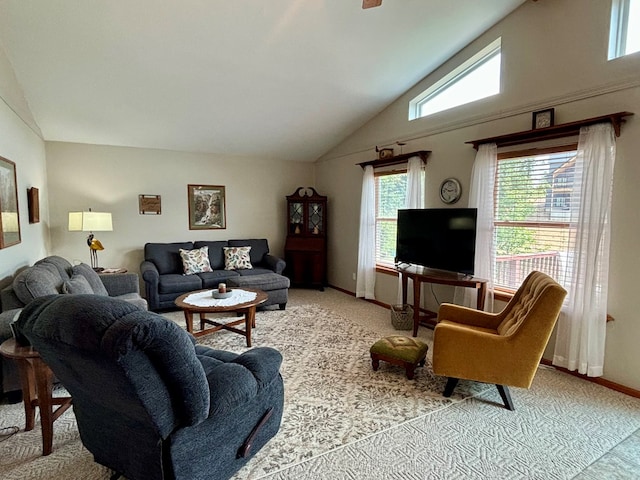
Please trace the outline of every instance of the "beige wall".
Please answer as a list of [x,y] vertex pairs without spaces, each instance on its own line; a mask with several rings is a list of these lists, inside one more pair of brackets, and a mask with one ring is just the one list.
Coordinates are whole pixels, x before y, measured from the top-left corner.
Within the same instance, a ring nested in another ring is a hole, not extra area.
[[[147,149],[102,146],[54,142],[46,142],[46,149],[51,210],[51,252],[74,261],[90,262],[84,232],[67,232],[68,211],[88,210],[112,212],[113,218],[113,232],[95,233],[106,249],[98,253],[100,266],[123,267],[137,272],[143,257],[143,245],[148,242],[175,242],[201,240],[223,240],[233,238],[268,238],[272,253],[282,255],[286,230],[286,195],[293,193],[298,186],[313,185],[313,165],[308,163],[276,161]],[[226,192],[227,228],[222,230],[188,230],[187,184],[224,185]],[[140,215],[138,211],[138,194],[161,195],[162,215]]]
[[[17,269],[27,266],[45,255],[48,247],[48,209],[44,142],[39,135],[39,131],[33,122],[21,90],[10,68],[8,60],[0,47],[0,155],[16,164],[19,217],[22,243],[0,250],[0,288],[9,282]],[[29,187],[37,187],[40,192],[40,223],[28,224],[27,191]]]
[[[466,206],[468,199],[469,183],[475,152],[467,141],[530,129],[532,111],[554,106],[557,124],[620,111],[636,112],[625,125],[618,140],[612,211],[612,235],[609,292],[609,312],[617,320],[608,324],[605,366],[605,378],[640,390],[640,350],[636,346],[640,333],[640,301],[635,280],[640,267],[639,241],[640,235],[640,163],[638,159],[640,142],[640,53],[607,62],[607,50],[610,3],[605,1],[558,0],[553,2],[528,2],[479,38],[441,68],[422,81],[317,163],[317,187],[331,200],[329,268],[329,283],[353,292],[356,286],[351,274],[356,271],[358,224],[362,170],[355,163],[375,158],[374,147],[406,141],[402,151],[429,150],[433,152],[428,161],[426,185],[428,207],[444,206],[438,199],[438,186],[445,177],[454,176],[463,183],[463,196],[457,206]],[[502,94],[412,122],[407,121],[409,100],[498,36],[502,36]],[[378,273],[376,285],[376,299],[386,303],[396,303],[397,278]],[[446,287],[433,286],[439,301],[450,299],[451,291]],[[428,306],[434,306],[434,300],[427,288]]]

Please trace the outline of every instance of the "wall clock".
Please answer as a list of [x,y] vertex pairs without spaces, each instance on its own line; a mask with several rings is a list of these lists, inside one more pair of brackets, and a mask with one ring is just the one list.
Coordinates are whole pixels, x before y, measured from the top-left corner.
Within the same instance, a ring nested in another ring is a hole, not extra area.
[[442,183],[440,187],[440,197],[442,201],[446,204],[451,204],[455,203],[460,199],[461,193],[461,186],[458,180],[454,178],[446,178]]

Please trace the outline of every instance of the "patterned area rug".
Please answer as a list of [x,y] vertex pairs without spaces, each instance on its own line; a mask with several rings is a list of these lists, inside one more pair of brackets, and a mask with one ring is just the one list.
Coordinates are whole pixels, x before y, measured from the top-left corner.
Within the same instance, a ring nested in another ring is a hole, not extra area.
[[[285,408],[281,430],[234,478],[239,479],[253,479],[357,441],[416,417],[453,405],[488,388],[472,382],[462,382],[450,400],[440,396],[444,386],[443,379],[434,376],[428,365],[417,369],[414,381],[407,380],[403,369],[382,362],[379,371],[372,371],[368,348],[381,337],[375,330],[354,324],[331,311],[312,305],[289,306],[286,311],[272,310],[257,313],[257,327],[253,333],[253,345],[276,347],[285,357],[281,370],[285,383]],[[80,443],[73,413],[70,409],[54,425],[54,451],[49,457],[42,457],[39,423],[34,431],[18,433],[8,438],[0,438],[0,479],[108,479],[109,471],[93,462],[91,454]],[[229,332],[223,331],[199,338],[200,343],[240,353],[247,350],[244,337]],[[12,425],[24,426],[23,405],[0,405],[0,427]],[[165,315],[184,326],[181,311]]]

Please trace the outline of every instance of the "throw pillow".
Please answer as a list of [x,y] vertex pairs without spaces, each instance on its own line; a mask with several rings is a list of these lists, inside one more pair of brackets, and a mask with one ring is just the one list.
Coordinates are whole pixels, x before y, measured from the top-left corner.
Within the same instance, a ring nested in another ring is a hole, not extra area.
[[97,295],[105,296],[109,295],[106,289],[99,276],[88,264],[81,263],[72,267],[72,274],[79,274],[83,276],[87,281],[91,287],[93,293]]
[[243,246],[241,247],[223,247],[225,259],[225,270],[246,269],[253,269],[250,259],[250,254],[251,246]]
[[208,253],[208,246],[204,246],[200,248],[191,250],[179,249],[179,252],[182,259],[184,275],[189,275],[204,272],[211,272],[213,271],[210,264]]
[[73,274],[71,278],[63,283],[62,288],[62,292],[66,294],[93,294],[94,292],[86,278],[80,274]]

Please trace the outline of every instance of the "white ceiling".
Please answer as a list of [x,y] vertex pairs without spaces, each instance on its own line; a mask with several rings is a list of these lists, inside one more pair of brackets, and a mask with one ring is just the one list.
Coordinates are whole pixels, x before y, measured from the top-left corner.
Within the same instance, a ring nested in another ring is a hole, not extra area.
[[390,104],[393,100],[514,9],[525,0],[383,0],[383,6],[362,11],[361,0],[0,0],[0,40],[45,140],[153,148],[306,161],[314,161]]

